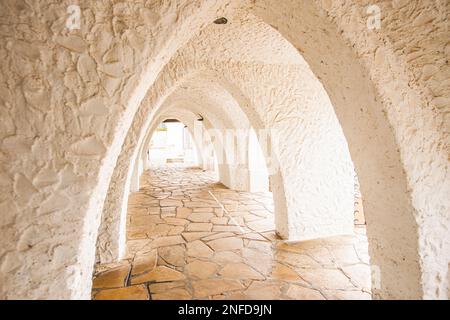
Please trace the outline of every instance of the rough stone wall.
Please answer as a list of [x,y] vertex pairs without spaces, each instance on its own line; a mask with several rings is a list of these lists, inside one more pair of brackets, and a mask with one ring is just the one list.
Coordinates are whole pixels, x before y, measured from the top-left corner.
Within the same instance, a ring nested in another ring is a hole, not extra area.
[[53,3],[42,1],[29,2],[10,0],[0,2],[1,35],[0,52],[3,62],[1,66],[1,124],[1,173],[2,197],[0,206],[2,214],[1,229],[2,236],[1,259],[1,298],[89,298],[96,236],[105,195],[114,166],[135,111],[150,84],[172,53],[207,22],[219,15],[225,15],[221,1],[168,1],[153,3],[141,1],[128,2],[104,1],[79,1],[82,12],[81,30],[70,31],[64,26],[67,18],[66,10],[72,1]]
[[[448,43],[442,36],[448,29],[448,21],[441,18],[448,15],[449,5],[439,1],[421,1],[420,5],[415,1],[383,1],[379,3],[382,8],[383,26],[379,31],[369,31],[366,26],[367,18],[366,11],[370,1],[333,1],[326,0],[300,3],[288,0],[275,7],[271,1],[257,1],[255,7],[257,14],[281,32],[303,55],[328,92],[349,144],[350,149],[362,186],[365,203],[368,225],[369,248],[373,264],[381,268],[382,288],[374,290],[375,296],[390,297],[445,297],[445,290],[440,289],[448,255],[448,217],[449,199],[443,194],[449,191],[447,144],[442,123],[446,121],[433,105],[418,97],[423,89],[412,73],[412,67],[406,62],[415,57],[421,57],[419,65],[433,64],[444,65]],[[392,40],[402,38],[404,43],[411,42],[409,59],[402,50],[392,50]],[[448,68],[444,67],[435,73],[436,78],[448,79]],[[424,54],[428,51],[427,47],[439,49],[430,56]],[[438,232],[430,233],[434,228],[424,227],[428,224],[438,226]],[[442,13],[430,20],[433,11]],[[400,18],[400,7],[406,15]],[[288,9],[291,14],[287,16],[283,15]]]
[[[411,190],[412,204],[417,210],[415,218],[419,227],[419,248],[422,271],[421,282],[424,298],[448,298],[446,276],[450,259],[450,240],[448,233],[450,226],[450,175],[449,171],[450,131],[450,67],[448,62],[450,55],[450,3],[444,0],[430,1],[398,1],[382,1],[378,2],[382,15],[382,24],[379,32],[369,32],[364,26],[364,9],[372,2],[364,1],[357,6],[349,2],[334,3],[324,7],[330,17],[353,47],[360,58],[370,77],[374,82],[386,111],[389,122],[393,126],[402,161],[408,178],[408,185]],[[363,42],[364,38],[371,40]]]
[[[113,171],[136,112],[145,94],[174,52],[217,17],[225,16],[241,5],[241,1],[159,1],[155,2],[79,1],[82,11],[82,29],[69,31],[65,28],[66,10],[72,1],[53,2],[0,1],[0,56],[2,60],[0,77],[0,185],[3,191],[0,197],[1,227],[0,268],[0,298],[89,298],[95,243],[103,205]],[[445,298],[448,294],[449,229],[448,122],[449,75],[448,68],[448,1],[381,1],[384,28],[377,32],[369,32],[366,28],[365,10],[370,1],[330,1],[259,0],[252,4],[252,12],[274,27],[298,49],[322,83],[330,98],[347,140],[360,180],[364,198],[372,263],[380,267],[382,288],[373,290],[376,297]],[[265,92],[276,89],[267,85]]]
[[[279,190],[285,198],[274,199],[276,204],[286,200],[288,213],[277,217],[277,231],[286,238],[299,240],[334,234],[351,233],[352,227],[351,216],[346,214],[351,206],[349,177],[352,166],[346,143],[332,110],[330,102],[324,90],[300,55],[273,31],[262,28],[270,41],[270,47],[273,51],[271,60],[266,50],[267,44],[258,37],[258,29],[262,20],[247,17],[235,28],[244,32],[244,40],[237,34],[233,36],[228,33],[234,33],[232,25],[230,31],[222,30],[219,36],[217,29],[207,29],[198,37],[193,39],[179,55],[181,60],[197,64],[197,60],[207,65],[213,70],[221,70],[221,74],[229,83],[234,83],[249,100],[247,107],[242,103],[253,126],[274,129],[282,136],[272,144],[280,147],[276,152],[280,164],[284,190]],[[234,39],[236,44],[243,52],[243,61],[233,61],[238,59],[231,46],[225,39]],[[244,45],[247,34],[252,34],[257,40],[252,45],[252,51]],[[209,47],[214,49],[207,59],[203,53]],[[282,56],[277,55],[278,51],[273,48],[281,48]],[[264,56],[259,56],[256,52],[264,52]]]
[[[240,102],[248,115],[253,126],[275,129],[280,132],[279,140],[274,139],[273,144],[280,147],[276,152],[280,163],[283,188],[275,193],[276,203],[287,202],[288,214],[279,213],[277,219],[280,233],[285,237],[291,239],[306,239],[352,232],[353,218],[353,169],[345,140],[337,122],[330,103],[320,84],[314,77],[306,64],[299,66],[302,61],[298,55],[297,65],[273,65],[233,63],[223,61],[225,54],[221,56],[222,60],[204,59],[204,52],[196,47],[203,40],[196,38],[172,60],[162,73],[161,79],[155,84],[156,89],[149,96],[149,101],[142,105],[142,114],[148,113],[152,105],[153,95],[158,94],[165,96],[163,85],[168,86],[167,91],[172,93],[168,101],[178,100],[185,108],[192,109],[191,105],[195,105],[199,114],[211,113],[223,119],[232,119],[236,121],[245,117],[239,114],[239,110],[230,113],[236,102],[229,102],[230,98],[214,89],[214,79],[223,78],[227,83],[232,83],[246,96],[250,98],[248,103]],[[129,154],[122,152],[121,158],[129,159],[132,148],[139,148],[140,138],[136,138],[134,133],[123,150],[130,150]],[[142,127],[143,117],[136,118],[131,130],[140,130],[142,134],[147,134],[146,126]],[[104,214],[108,216],[117,215],[121,212],[106,204]],[[118,199],[124,199],[123,186],[109,190],[110,194],[122,194]],[[129,170],[125,164],[130,160],[124,160],[124,165],[118,165],[115,170],[124,171]],[[243,175],[227,170],[231,176],[242,177]],[[244,128],[249,125],[234,124],[232,128]],[[242,187],[242,180],[238,183],[234,182],[232,188]],[[102,235],[106,239],[117,233],[107,233]],[[205,104],[203,95],[213,100]],[[216,43],[209,43],[217,49],[219,37]],[[197,74],[201,70],[201,75],[192,78],[191,74]],[[169,87],[173,83],[178,89],[174,90]],[[134,147],[128,148],[128,143],[132,143]],[[181,79],[188,79],[184,84]]]
[[[232,119],[238,119],[242,123],[242,117],[224,112],[216,101],[210,101],[204,97],[194,96],[199,89],[191,86],[188,90],[180,89],[181,85],[186,86],[192,75],[187,76],[181,72],[182,68],[173,68],[176,72],[162,73],[162,77],[158,80],[143,102],[140,109],[136,115],[119,157],[105,203],[97,246],[97,260],[101,262],[111,262],[123,256],[125,244],[125,228],[127,200],[131,176],[134,166],[135,159],[139,157],[139,150],[145,142],[147,137],[159,123],[159,118],[167,112],[174,103],[180,104],[192,112],[205,114],[207,128],[215,128],[221,130],[228,128],[234,128]],[[229,177],[228,168],[225,166],[220,174],[223,177]],[[185,99],[187,92],[194,94],[190,99]],[[214,93],[213,86],[209,86],[210,92]],[[230,110],[233,106],[228,104],[226,109]],[[216,91],[212,96],[219,96]],[[164,87],[168,84],[173,84],[173,86]],[[198,105],[194,102],[203,102]],[[196,69],[195,73],[202,69]],[[184,78],[186,82],[182,82]]]

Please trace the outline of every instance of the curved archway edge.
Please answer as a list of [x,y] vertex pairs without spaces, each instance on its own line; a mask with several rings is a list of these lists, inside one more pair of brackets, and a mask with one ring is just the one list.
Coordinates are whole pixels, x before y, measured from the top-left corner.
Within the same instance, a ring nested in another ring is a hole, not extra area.
[[[15,274],[7,277],[2,272],[0,294],[4,298],[89,298],[96,240],[108,185],[127,178],[114,176],[114,167],[128,161],[130,157],[120,158],[121,151],[136,156],[136,151],[130,141],[140,139],[142,130],[131,127],[134,118],[150,119],[155,113],[138,109],[149,88],[155,94],[150,103],[153,108],[164,101],[164,87],[172,87],[171,83],[155,84],[158,74],[179,49],[216,17],[230,15],[237,9],[249,10],[276,29],[300,51],[329,96],[348,143],[364,194],[371,263],[379,268],[380,286],[373,289],[374,298],[446,298],[448,293],[447,275],[450,258],[450,242],[446,231],[450,228],[448,152],[444,126],[445,118],[432,107],[438,103],[431,93],[435,85],[418,77],[416,68],[398,47],[396,28],[387,28],[375,35],[369,33],[364,24],[364,3],[350,0],[340,7],[329,1],[262,0],[248,5],[246,1],[180,1],[147,7],[142,3],[113,5],[114,10],[104,9],[104,3],[81,2],[82,8],[101,17],[114,17],[113,23],[89,19],[80,31],[70,33],[63,28],[64,21],[54,21],[54,14],[37,16],[34,12],[50,12],[46,3],[29,4],[33,11],[3,3],[1,12],[12,19],[7,31],[1,34],[6,61],[3,74],[8,75],[8,86],[2,86],[2,101],[7,107],[1,117],[9,125],[2,129],[2,169],[1,182],[5,189],[1,204],[4,215],[1,225],[5,240],[0,252],[2,270]],[[26,33],[26,41],[17,38],[16,28],[27,19],[43,33]],[[413,24],[412,15],[397,23],[414,26],[420,39],[427,36],[426,26]],[[387,24],[396,15],[397,9],[388,7],[383,10]],[[64,16],[65,4],[53,4],[52,9]],[[136,19],[122,19],[131,12],[140,12]],[[432,45],[446,47],[442,40],[436,37]],[[92,64],[97,67],[95,73],[86,72]],[[424,1],[425,5],[435,8],[436,2]],[[40,44],[36,50],[29,46],[31,42]],[[176,13],[165,19],[160,13]],[[439,22],[436,27],[440,32],[445,25]],[[445,79],[445,69],[436,73]],[[403,4],[414,13],[419,9]],[[436,55],[449,51],[436,49]],[[174,75],[178,70],[168,69],[168,73]],[[34,268],[39,263],[46,268]],[[346,19],[351,11],[353,19]],[[410,132],[423,132],[422,136]]]

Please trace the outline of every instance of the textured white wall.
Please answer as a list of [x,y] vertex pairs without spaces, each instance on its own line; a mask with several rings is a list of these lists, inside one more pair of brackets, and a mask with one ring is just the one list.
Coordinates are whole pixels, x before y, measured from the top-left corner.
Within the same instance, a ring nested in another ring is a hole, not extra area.
[[[1,298],[89,298],[98,226],[110,178],[126,134],[140,101],[164,64],[177,49],[204,25],[204,21],[211,21],[217,14],[226,15],[223,2],[186,1],[179,9],[179,3],[154,3],[150,9],[141,1],[130,3],[111,3],[80,1],[83,17],[81,30],[70,31],[65,27],[67,6],[73,4],[70,0],[56,3],[34,2],[2,1],[0,13],[6,30],[1,36],[1,54],[7,64],[2,64],[2,106],[6,106],[0,115],[2,124],[0,137],[2,142],[1,186],[6,188],[1,203],[2,220],[1,275]],[[174,20],[166,15],[176,12]]]
[[[275,205],[288,210],[276,210],[277,231],[286,238],[293,240],[302,240],[352,232],[353,224],[353,169],[345,139],[334,114],[333,109],[323,89],[305,64],[301,65],[271,66],[258,65],[244,66],[239,63],[226,63],[222,61],[202,61],[203,53],[195,51],[195,47],[187,46],[185,50],[178,53],[177,58],[170,62],[166,70],[176,70],[180,79],[190,79],[182,84],[176,79],[167,80],[171,73],[163,72],[157,83],[176,83],[178,89],[164,89],[173,94],[168,97],[168,101],[178,101],[180,105],[199,114],[214,115],[218,118],[241,122],[246,118],[231,95],[220,91],[214,79],[220,79],[242,89],[239,95],[235,89],[234,95],[251,96],[243,107],[253,125],[276,130],[279,134],[273,138],[272,145],[277,146],[276,157],[280,165],[278,174],[281,178],[282,189],[274,188]],[[249,189],[248,165],[241,168],[224,164],[219,167],[226,173],[220,175],[222,183],[235,189]],[[146,135],[148,131],[142,125],[143,119],[137,117],[132,127]],[[113,209],[107,204],[104,211],[108,215],[117,215],[118,211]],[[140,147],[136,143],[141,138],[128,140],[134,147],[126,147],[125,151]],[[227,128],[244,128],[249,124],[244,123],[235,123]],[[124,194],[119,185],[117,189],[109,190],[109,194]],[[152,103],[144,102],[141,108],[151,108]],[[126,171],[128,167],[120,165],[115,170]],[[267,85],[273,86],[279,90],[267,91]],[[201,69],[201,75],[193,78],[189,75],[198,73]],[[101,235],[108,239],[115,232]],[[130,155],[122,153],[121,158],[127,159]],[[285,115],[278,117],[281,110]],[[116,176],[127,176],[122,173]]]
[[[135,147],[126,142],[143,136],[132,124],[135,118],[151,118],[154,114],[140,107],[145,94],[152,96],[151,106],[156,109],[170,94],[166,89],[175,87],[171,80],[182,82],[177,71],[203,66],[198,62],[172,56],[194,36],[200,33],[194,54],[206,56],[200,46],[216,40],[225,26],[214,26],[209,23],[219,16],[244,15],[248,9],[264,20],[254,25],[251,17],[242,29],[248,36],[253,29],[265,31],[236,45],[223,38],[226,48],[218,47],[218,57],[229,51],[229,59],[222,64],[210,49],[209,59],[214,71],[229,65],[224,77],[230,74],[228,91],[237,91],[235,98],[251,120],[263,125],[284,126],[289,133],[301,134],[286,119],[297,116],[298,107],[277,113],[277,105],[295,105],[302,97],[282,96],[293,89],[293,83],[283,83],[275,75],[292,72],[300,66],[276,66],[281,60],[295,65],[291,52],[300,52],[326,90],[345,135],[361,184],[367,221],[371,262],[381,267],[381,288],[373,290],[376,298],[447,298],[449,288],[448,269],[450,259],[449,174],[449,86],[448,1],[382,1],[382,30],[367,31],[365,10],[370,0],[329,1],[260,0],[248,8],[238,9],[242,1],[184,1],[156,2],[148,7],[145,1],[123,2],[79,1],[83,13],[81,30],[68,31],[65,27],[67,1],[55,3],[7,0],[0,2],[1,33],[0,56],[3,62],[0,66],[0,184],[2,191],[0,198],[0,298],[89,298],[96,240],[105,198],[115,179],[111,179],[120,154],[133,154]],[[286,208],[277,208],[279,212],[292,212],[289,206],[296,205],[296,197],[284,186],[298,187],[300,180],[286,168],[299,165],[300,171],[315,158],[311,154],[304,162],[296,155],[311,148],[309,138],[300,136],[302,144],[289,155],[287,146],[281,145],[279,156],[287,166],[273,179],[275,193],[286,196]],[[276,35],[269,23],[298,49],[288,50],[285,44],[269,48],[261,46],[267,39],[271,44]],[[311,116],[317,115],[324,128],[335,120],[308,107],[319,101],[312,94],[304,111]],[[165,68],[167,83],[154,84],[159,73],[172,58],[180,63]],[[319,179],[306,175],[303,181],[321,185]],[[303,231],[288,224],[284,233]],[[302,122],[304,129],[319,130],[315,125]],[[236,79],[250,82],[238,84],[233,88]],[[341,153],[341,148],[331,148],[332,153]],[[317,86],[317,80],[304,85]],[[286,90],[278,90],[280,84],[286,85]],[[251,81],[261,83],[254,88]]]
[[448,83],[448,45],[444,35],[448,32],[448,21],[444,18],[450,11],[449,5],[438,1],[421,1],[419,6],[416,2],[398,1],[381,5],[383,21],[381,31],[369,31],[366,26],[367,19],[366,10],[371,1],[322,1],[298,2],[289,0],[276,4],[271,1],[258,1],[255,8],[257,14],[280,31],[302,54],[326,88],[345,134],[361,185],[368,228],[369,248],[372,264],[378,266],[381,272],[381,288],[373,290],[375,297],[393,298],[446,297],[445,289],[449,284],[444,280],[450,257],[450,241],[447,230],[450,223],[448,193],[450,186],[448,167],[448,121],[444,121],[447,107],[441,103],[448,100],[449,91],[442,88],[442,83]]
[[[126,220],[128,197],[128,191],[127,186],[131,183],[133,175],[138,176],[139,172],[136,169],[136,160],[142,157],[145,146],[149,143],[152,133],[160,122],[169,117],[176,117],[193,127],[193,122],[197,117],[199,110],[195,107],[181,109],[172,107],[173,101],[166,101],[151,120],[151,122],[145,123],[147,117],[141,117],[134,120],[142,126],[136,125],[135,130],[141,130],[140,145],[133,139],[127,139],[125,151],[121,152],[112,180],[105,203],[104,209],[97,242],[97,261],[104,263],[114,261],[121,258],[125,255],[126,227]],[[203,123],[206,130],[213,128],[224,129],[223,121],[227,118],[219,118],[206,112],[207,117]],[[230,176],[228,166],[223,166],[218,175],[226,178]],[[220,145],[215,145],[211,147],[215,152],[219,152]],[[210,137],[206,134],[206,145],[210,144]],[[181,104],[188,107],[191,102],[187,101]],[[147,129],[140,127],[145,125]]]

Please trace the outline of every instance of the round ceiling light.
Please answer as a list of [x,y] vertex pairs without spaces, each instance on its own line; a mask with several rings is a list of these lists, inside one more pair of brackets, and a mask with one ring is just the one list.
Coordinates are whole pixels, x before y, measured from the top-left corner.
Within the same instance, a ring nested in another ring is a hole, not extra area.
[[214,21],[215,24],[227,24],[228,20],[224,17],[220,17],[222,18],[219,18],[215,20]]

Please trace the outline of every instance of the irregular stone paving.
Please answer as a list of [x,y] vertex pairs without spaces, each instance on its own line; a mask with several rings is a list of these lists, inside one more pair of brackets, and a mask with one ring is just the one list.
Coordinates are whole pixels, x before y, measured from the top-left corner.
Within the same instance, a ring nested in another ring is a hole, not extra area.
[[370,271],[365,229],[359,225],[354,236],[342,236],[319,240],[290,243],[279,240],[274,231],[273,202],[271,193],[253,193],[233,191],[216,182],[212,173],[195,168],[165,167],[147,171],[141,179],[141,190],[130,195],[127,222],[127,258],[117,263],[97,266],[93,282],[92,298],[97,299],[151,299],[155,300],[170,299],[370,299]]

